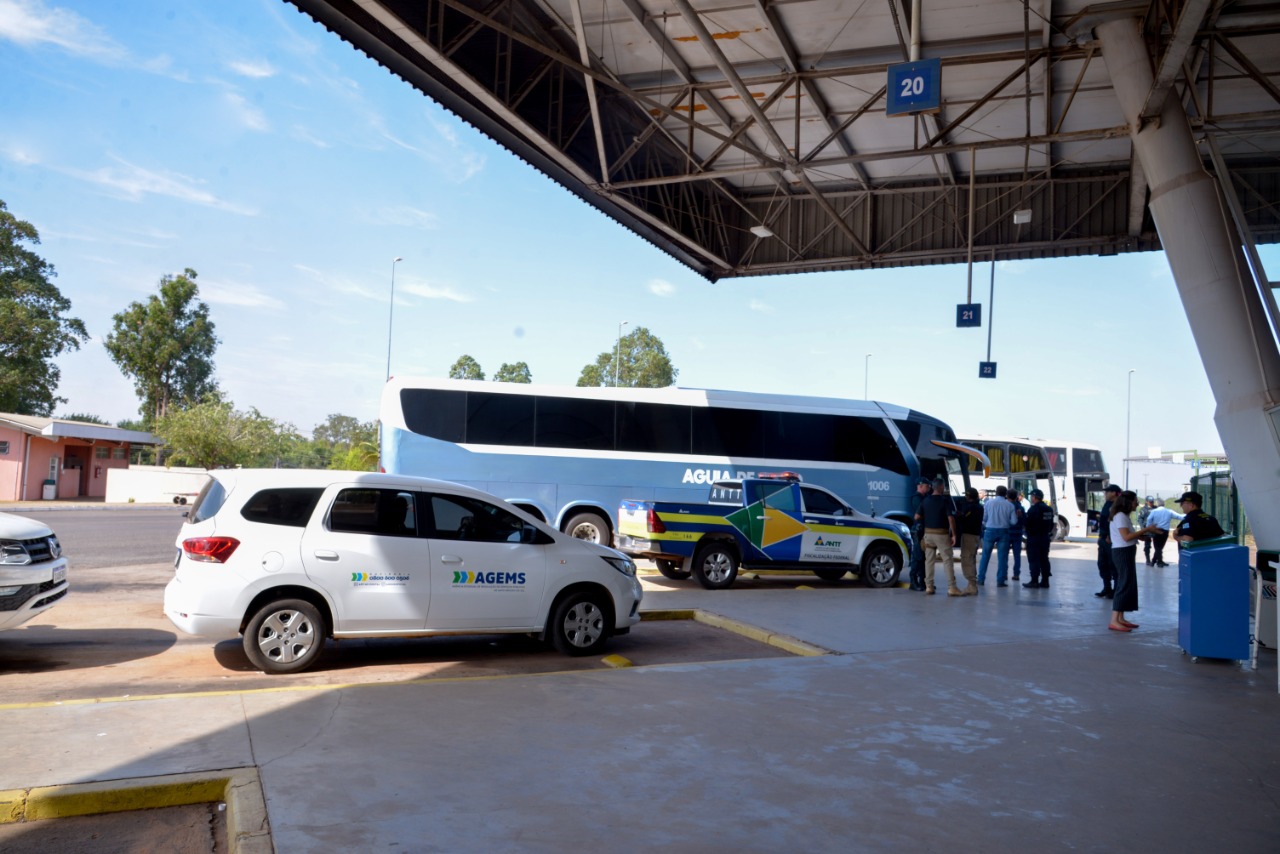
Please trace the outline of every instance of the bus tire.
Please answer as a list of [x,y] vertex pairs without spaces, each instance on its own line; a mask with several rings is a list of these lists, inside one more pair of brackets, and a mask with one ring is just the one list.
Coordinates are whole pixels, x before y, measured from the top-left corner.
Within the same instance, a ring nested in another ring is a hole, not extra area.
[[1058,515],[1052,539],[1058,542],[1065,542],[1069,536],[1070,530],[1070,523],[1063,517]]
[[691,572],[682,570],[681,564],[673,561],[662,559],[657,559],[654,561],[658,570],[664,577],[674,580],[686,580],[691,576]]
[[597,513],[588,511],[575,514],[570,518],[565,527],[564,532],[572,537],[607,546],[611,544],[611,532],[607,522]]
[[873,544],[864,552],[861,569],[861,577],[866,586],[874,588],[884,588],[896,584],[902,567],[902,559],[901,550],[887,543],[882,542]]
[[813,572],[820,580],[828,582],[835,582],[844,577],[848,570],[844,567],[829,567],[814,569]]
[[692,572],[701,586],[709,590],[717,590],[729,588],[736,579],[739,561],[735,550],[730,546],[716,542],[699,547],[695,555]]

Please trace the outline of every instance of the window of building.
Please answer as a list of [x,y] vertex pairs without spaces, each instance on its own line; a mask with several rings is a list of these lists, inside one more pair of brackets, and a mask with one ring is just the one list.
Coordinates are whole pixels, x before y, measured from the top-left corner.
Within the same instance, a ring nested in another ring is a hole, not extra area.
[[0,455],[9,455],[9,447],[10,443],[6,440],[7,441],[0,441]]
[[106,446],[97,446],[94,450],[94,455],[96,459],[108,459],[110,454],[111,449]]

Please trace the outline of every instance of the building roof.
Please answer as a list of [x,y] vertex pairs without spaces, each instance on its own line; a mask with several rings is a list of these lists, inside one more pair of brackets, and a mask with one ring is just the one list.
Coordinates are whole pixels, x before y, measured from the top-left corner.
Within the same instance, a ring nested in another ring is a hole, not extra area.
[[16,429],[26,434],[55,440],[61,438],[73,438],[91,440],[101,440],[142,445],[159,445],[162,441],[148,432],[125,429],[95,423],[9,413],[0,413],[0,425]]

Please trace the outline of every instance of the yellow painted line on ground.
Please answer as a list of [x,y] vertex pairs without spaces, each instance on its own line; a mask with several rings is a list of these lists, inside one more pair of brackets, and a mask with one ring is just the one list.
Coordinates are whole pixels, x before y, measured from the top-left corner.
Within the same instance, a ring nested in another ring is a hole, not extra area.
[[146,809],[222,802],[226,804],[226,816],[230,849],[239,854],[271,854],[274,850],[258,769],[250,767],[203,772],[0,791],[0,823],[26,822]]
[[[761,643],[778,648],[798,656],[818,656],[831,654],[831,651],[784,634],[770,631],[751,624],[699,609],[691,609],[682,611],[641,612],[642,620],[649,619],[667,620],[674,619],[692,619],[698,622],[738,634]],[[650,618],[650,614],[658,615]]]
[[608,666],[614,668],[625,668],[632,667],[634,663],[625,657],[614,654],[603,658],[602,662]]

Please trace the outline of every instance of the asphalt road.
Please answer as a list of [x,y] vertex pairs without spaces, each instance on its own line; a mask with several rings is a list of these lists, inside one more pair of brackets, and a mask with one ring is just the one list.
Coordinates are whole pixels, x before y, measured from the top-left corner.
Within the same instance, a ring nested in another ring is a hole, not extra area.
[[[182,509],[129,508],[112,510],[70,509],[32,515],[54,528],[69,560],[70,594],[53,608],[18,629],[0,633],[0,705],[132,698],[163,694],[521,674],[607,668],[601,657],[568,658],[523,635],[512,635],[332,641],[318,669],[290,676],[268,676],[252,668],[237,637],[223,640],[190,637],[178,632],[162,613],[163,590],[173,575],[174,542],[180,529]],[[612,638],[604,653],[623,656],[637,665],[786,656],[781,650],[691,620],[641,622],[629,635]],[[656,574],[645,584],[670,584]]]

